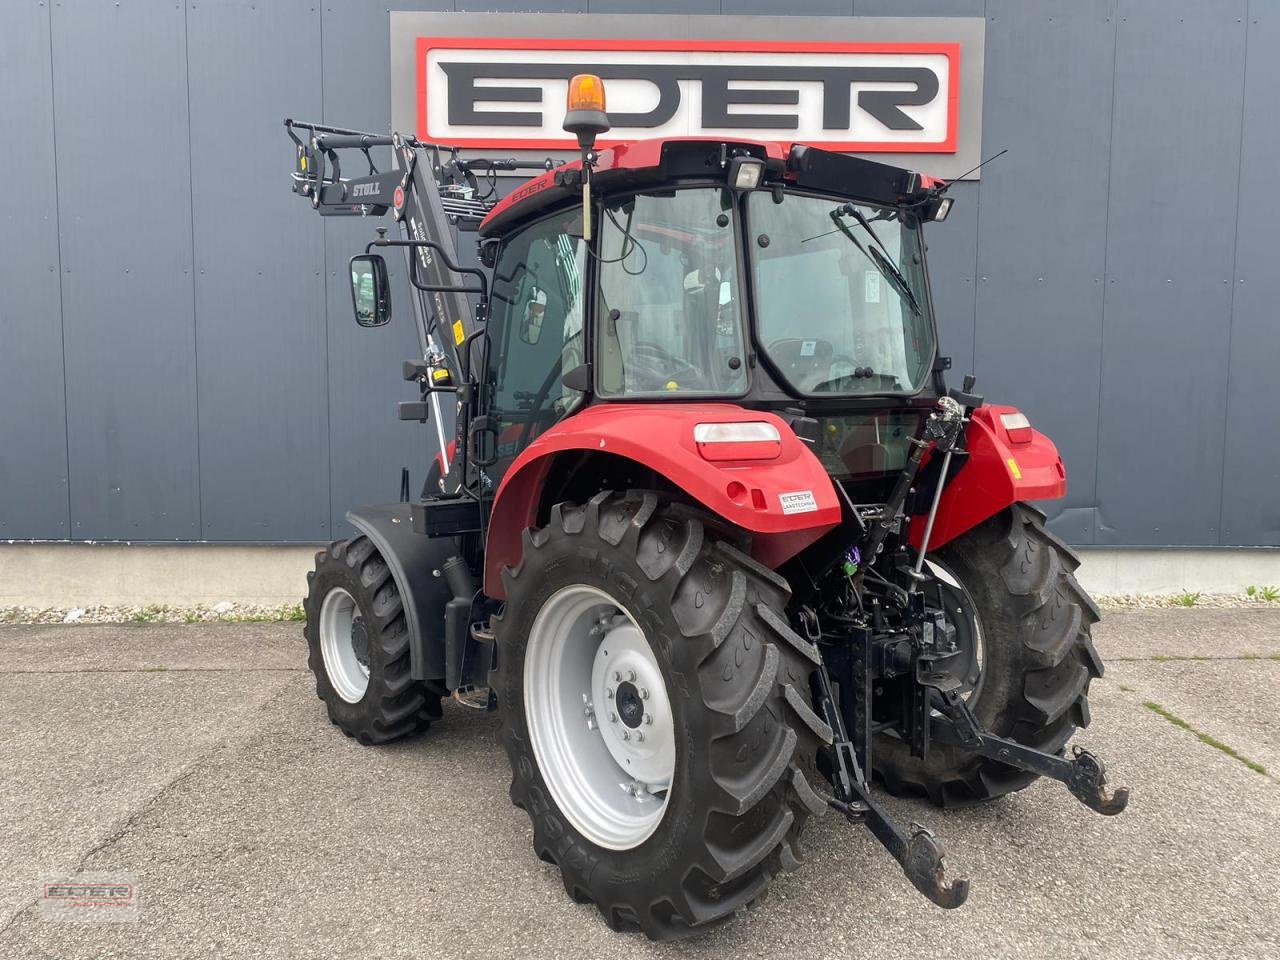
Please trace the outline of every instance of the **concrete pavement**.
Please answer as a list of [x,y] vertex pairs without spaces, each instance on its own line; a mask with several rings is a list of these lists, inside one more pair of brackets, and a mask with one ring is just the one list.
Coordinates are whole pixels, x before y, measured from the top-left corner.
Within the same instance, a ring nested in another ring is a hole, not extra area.
[[[1096,631],[1109,674],[1093,688],[1093,724],[1078,740],[1106,757],[1112,781],[1133,787],[1131,806],[1120,818],[1098,818],[1050,783],[977,809],[943,813],[912,802],[892,802],[901,818],[925,821],[948,846],[950,871],[972,880],[970,903],[955,912],[940,912],[917,895],[869,835],[826,817],[806,833],[807,864],[775,882],[768,902],[738,921],[701,939],[667,946],[609,932],[592,909],[565,897],[557,873],[532,855],[528,819],[506,800],[508,774],[492,717],[450,705],[444,721],[413,742],[362,749],[328,725],[307,672],[299,625],[0,627],[0,956],[7,957],[599,957],[918,957],[1276,957],[1280,950],[1280,743],[1272,723],[1280,691],[1280,610],[1117,610]],[[138,923],[80,924],[44,918],[33,906],[41,876],[104,872],[134,875],[140,890]],[[1264,775],[1196,735],[1197,731],[1270,770]],[[1177,726],[1146,703],[1184,720],[1193,730]]]

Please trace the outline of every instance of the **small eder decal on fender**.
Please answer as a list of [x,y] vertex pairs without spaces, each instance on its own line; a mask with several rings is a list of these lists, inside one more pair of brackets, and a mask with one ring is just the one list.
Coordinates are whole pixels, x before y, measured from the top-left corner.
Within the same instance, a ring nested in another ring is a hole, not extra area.
[[812,490],[780,493],[779,498],[783,513],[787,515],[801,513],[813,512],[818,510],[818,505]]

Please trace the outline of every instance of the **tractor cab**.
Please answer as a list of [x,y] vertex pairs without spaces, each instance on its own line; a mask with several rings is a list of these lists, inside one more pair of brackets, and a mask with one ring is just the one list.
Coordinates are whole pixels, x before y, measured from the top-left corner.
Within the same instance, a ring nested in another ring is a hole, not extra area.
[[[808,147],[692,139],[668,139],[627,144],[590,153],[591,159],[547,173],[499,204],[479,227],[494,274],[488,330],[493,354],[488,370],[494,417],[500,421],[499,459],[513,456],[546,429],[587,403],[726,401],[749,408],[802,414],[813,421],[813,449],[835,477],[871,476],[900,469],[920,417],[945,390],[936,372],[937,342],[922,236],[923,223],[946,215],[951,198],[938,197],[936,184],[909,171]],[[581,193],[584,168],[592,183],[594,237],[588,240]]]

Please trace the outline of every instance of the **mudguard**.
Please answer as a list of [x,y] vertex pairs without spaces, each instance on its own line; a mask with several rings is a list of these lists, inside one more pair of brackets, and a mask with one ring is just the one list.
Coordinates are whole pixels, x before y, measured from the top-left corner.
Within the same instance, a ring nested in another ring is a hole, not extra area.
[[410,637],[411,677],[416,680],[443,680],[446,676],[445,629],[445,607],[453,595],[444,577],[432,573],[440,570],[446,559],[458,552],[453,538],[431,538],[413,531],[409,503],[393,503],[366,507],[346,513],[347,520],[371,540],[387,564],[403,601],[407,627]]
[[[485,553],[484,591],[489,597],[505,598],[500,571],[520,560],[522,531],[534,524],[543,482],[555,454],[568,450],[601,451],[625,457],[655,471],[718,516],[752,534],[752,554],[768,567],[776,567],[809,545],[841,520],[841,506],[829,475],[815,455],[777,415],[722,403],[630,403],[593,405],[544,432],[518,456],[504,476],[494,501]],[[762,422],[774,424],[781,439],[779,453],[771,459],[706,460],[694,438],[694,426],[701,423]]]
[[[1016,407],[986,405],[973,410],[966,432],[965,444],[969,454],[967,463],[944,488],[928,548],[935,549],[1017,502],[1062,498],[1066,492],[1066,471],[1056,445],[1046,436],[1032,429],[1030,440],[1012,443],[1000,419],[1002,414],[1018,412]],[[910,527],[910,543],[918,549],[925,524],[923,516],[915,516]]]

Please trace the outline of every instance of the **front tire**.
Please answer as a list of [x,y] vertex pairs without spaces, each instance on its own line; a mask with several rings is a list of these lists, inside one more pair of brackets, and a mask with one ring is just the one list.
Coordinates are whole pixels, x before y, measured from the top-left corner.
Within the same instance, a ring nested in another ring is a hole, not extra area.
[[440,697],[411,676],[409,637],[402,599],[387,564],[368,537],[362,536],[335,542],[316,554],[316,569],[308,574],[308,594],[304,601],[306,620],[304,634],[309,650],[308,665],[316,677],[316,694],[325,702],[329,718],[343,733],[367,745],[384,743],[420,732],[441,716]]
[[[711,539],[701,518],[685,509],[661,504],[655,493],[603,493],[583,506],[557,505],[546,528],[526,531],[521,563],[503,572],[507,604],[494,624],[499,658],[490,683],[502,706],[504,743],[512,768],[511,799],[531,816],[536,853],[559,868],[566,890],[577,902],[593,902],[613,929],[638,926],[652,939],[668,939],[707,930],[762,897],[775,873],[799,865],[798,839],[807,820],[826,808],[813,786],[818,748],[831,733],[813,711],[810,684],[817,652],[787,627],[782,614],[790,593],[785,581],[726,543]],[[654,756],[661,760],[669,732],[670,764],[652,763],[643,778],[629,774],[643,758],[606,739],[600,726],[622,733],[631,685],[645,688],[631,732],[650,730]],[[563,657],[547,655],[558,644]],[[645,797],[632,793],[638,780]]]
[[[1089,723],[1088,691],[1091,680],[1101,676],[1104,668],[1091,640],[1090,626],[1100,618],[1099,610],[1072,575],[1080,562],[1072,551],[1044,527],[1045,515],[1027,504],[1015,504],[937,551],[939,558],[964,590],[943,590],[964,613],[968,635],[982,638],[981,676],[968,705],[989,731],[1051,754],[1060,754],[1076,731]],[[912,757],[904,741],[890,734],[878,734],[873,745],[873,769],[893,795],[926,796],[938,806],[956,806],[991,799],[1025,788],[1037,779],[1037,775],[947,745],[931,744],[928,760]]]

